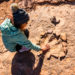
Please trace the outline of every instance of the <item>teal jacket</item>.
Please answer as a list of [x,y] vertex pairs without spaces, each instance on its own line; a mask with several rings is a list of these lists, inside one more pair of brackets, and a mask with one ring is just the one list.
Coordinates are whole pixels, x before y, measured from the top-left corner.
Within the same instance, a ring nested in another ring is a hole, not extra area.
[[16,51],[16,48],[15,48],[17,44],[24,46],[29,49],[32,49],[38,51],[41,49],[40,47],[31,43],[31,41],[29,41],[25,35],[21,30],[16,28],[15,26],[14,28],[14,24],[13,26],[10,20],[11,19],[6,18],[8,19],[5,19],[3,23],[0,25],[0,29],[2,33],[2,36],[3,42],[5,46],[9,51],[14,52]]

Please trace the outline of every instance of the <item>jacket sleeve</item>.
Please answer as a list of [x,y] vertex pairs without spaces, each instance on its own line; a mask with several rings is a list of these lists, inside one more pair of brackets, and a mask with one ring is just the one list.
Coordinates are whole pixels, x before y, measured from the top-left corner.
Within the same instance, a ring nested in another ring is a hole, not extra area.
[[24,35],[20,35],[16,38],[18,38],[16,42],[16,43],[26,47],[27,48],[32,49],[37,51],[41,50],[40,46],[38,46],[34,44],[30,41],[29,41],[25,35],[23,36]]
[[27,40],[23,42],[19,41],[17,43],[21,45],[27,47],[25,48],[32,49],[38,51],[41,49],[40,46],[38,46],[32,43],[31,41]]

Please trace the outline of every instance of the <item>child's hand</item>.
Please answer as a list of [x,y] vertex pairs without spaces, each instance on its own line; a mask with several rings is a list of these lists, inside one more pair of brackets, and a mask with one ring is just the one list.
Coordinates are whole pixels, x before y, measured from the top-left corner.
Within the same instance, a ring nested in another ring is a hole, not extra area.
[[45,47],[42,48],[42,52],[45,54],[50,48],[49,44],[46,44]]

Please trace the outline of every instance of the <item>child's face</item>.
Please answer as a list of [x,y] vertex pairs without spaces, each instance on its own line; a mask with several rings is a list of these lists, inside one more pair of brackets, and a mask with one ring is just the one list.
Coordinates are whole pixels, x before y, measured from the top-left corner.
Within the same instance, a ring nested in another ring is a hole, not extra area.
[[22,31],[26,29],[27,23],[23,23],[25,24],[22,24],[20,28]]

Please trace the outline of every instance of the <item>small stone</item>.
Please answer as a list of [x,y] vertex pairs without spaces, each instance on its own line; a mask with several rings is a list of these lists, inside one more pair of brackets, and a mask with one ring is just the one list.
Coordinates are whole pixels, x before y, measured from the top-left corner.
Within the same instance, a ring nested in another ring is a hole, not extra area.
[[66,42],[62,42],[63,47],[67,47],[67,43]]
[[41,38],[46,38],[47,37],[47,33],[43,32],[41,34]]
[[45,45],[44,44],[45,39],[44,38],[39,41],[40,45],[41,46]]
[[57,45],[58,43],[59,45],[62,41],[59,37]]
[[67,40],[67,36],[66,33],[62,33],[61,32],[60,37],[63,41],[66,41]]
[[49,43],[50,36],[48,34],[44,41],[45,44]]
[[46,58],[49,58],[51,56],[50,51],[50,49],[46,54],[46,56],[45,54]]
[[45,34],[45,32],[41,32],[40,36],[41,34],[41,36]]
[[58,37],[59,35],[60,37],[60,31],[58,30],[54,30],[53,33],[54,34]]
[[44,42],[46,45],[48,42],[49,38],[46,38]]
[[52,34],[54,32],[52,30],[48,30],[47,33],[48,34]]
[[66,55],[67,52],[67,47],[63,47],[63,50]]

